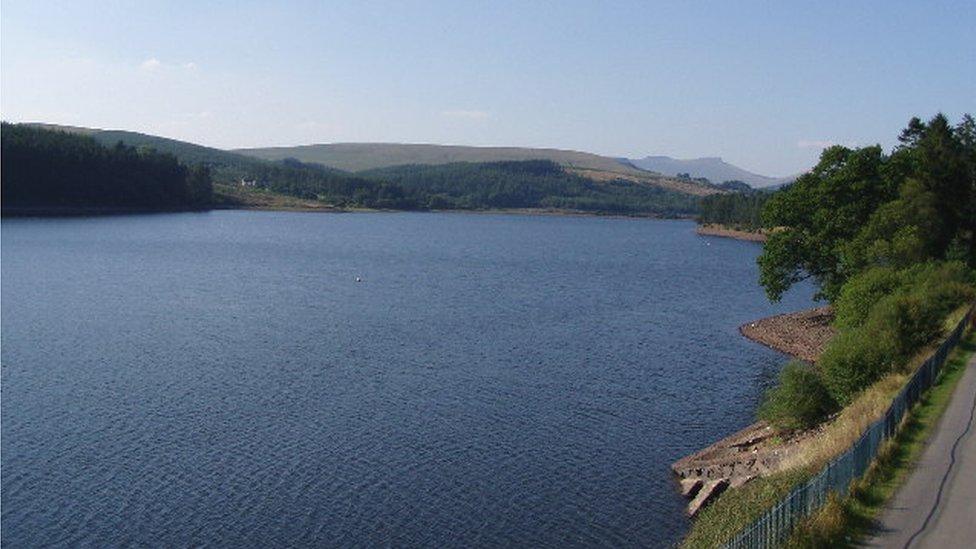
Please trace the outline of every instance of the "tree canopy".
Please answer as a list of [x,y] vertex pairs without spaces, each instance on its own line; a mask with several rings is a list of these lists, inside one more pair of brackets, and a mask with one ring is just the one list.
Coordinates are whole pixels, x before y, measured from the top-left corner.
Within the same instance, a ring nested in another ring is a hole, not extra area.
[[817,166],[790,186],[774,194],[762,209],[762,224],[772,232],[759,259],[761,282],[771,300],[776,300],[795,283],[810,276],[817,282],[821,297],[834,301],[849,278],[873,266],[905,267],[924,260],[958,259],[976,267],[976,125],[969,114],[954,128],[942,113],[925,123],[914,117],[900,137],[900,145],[886,155],[878,145],[854,149],[838,146],[825,149]]
[[756,230],[762,226],[761,215],[762,208],[771,195],[770,192],[753,190],[748,187],[744,189],[734,185],[729,187],[738,191],[736,192],[710,195],[702,198],[700,205],[699,223],[706,224],[719,224],[742,230]]
[[945,333],[947,317],[976,298],[976,151],[973,119],[968,115],[954,128],[941,113],[925,123],[914,117],[900,137],[900,145],[887,155],[878,147],[826,149],[815,169],[772,197],[763,209],[762,219],[771,233],[760,258],[761,280],[770,298],[776,300],[796,281],[811,275],[835,310],[834,326],[838,331],[812,369],[787,369],[777,386],[768,392],[760,416],[778,426],[789,429],[809,427],[823,420],[838,405],[849,405],[864,389],[893,372],[904,372],[912,366],[912,357]]

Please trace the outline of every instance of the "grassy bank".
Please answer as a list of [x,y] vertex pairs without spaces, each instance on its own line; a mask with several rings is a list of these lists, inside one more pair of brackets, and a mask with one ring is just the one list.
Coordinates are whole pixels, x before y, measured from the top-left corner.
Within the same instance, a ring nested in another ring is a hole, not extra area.
[[874,522],[886,504],[905,481],[919,458],[940,419],[949,405],[955,388],[964,373],[966,364],[976,350],[976,331],[971,329],[946,362],[939,378],[908,415],[898,433],[884,448],[866,475],[852,487],[851,495],[842,500],[834,500],[801,525],[788,542],[788,548],[852,546],[871,533]]
[[214,184],[214,207],[218,209],[249,209],[272,210],[301,211],[342,211],[341,209],[327,203],[312,199],[305,199],[257,188],[246,188],[235,185]]
[[[781,472],[755,480],[738,489],[727,491],[699,515],[681,546],[690,548],[714,547],[725,543],[785,497],[793,488],[811,478],[832,459],[847,450],[861,435],[870,424],[882,417],[911,374],[938,347],[934,343],[916,354],[904,370],[887,375],[864,390],[846,407],[825,424],[783,463]],[[855,506],[849,511],[838,502],[828,505],[803,526],[804,537],[796,541],[800,546],[817,546],[821,538],[840,539],[860,526],[859,516],[873,516],[879,507],[861,512]],[[974,344],[974,336],[971,330],[969,335],[952,354],[940,379],[912,412],[903,429],[890,446],[896,447],[903,436],[910,436],[913,431],[909,428],[918,416],[923,418],[928,402],[943,399],[939,413],[945,408],[951,389],[944,386],[956,381]],[[967,310],[964,306],[945,319],[945,332],[950,331],[962,318]],[[865,503],[877,500],[877,487],[872,487],[870,492],[854,490],[858,495],[864,493]],[[879,458],[879,468],[892,459],[887,448]],[[863,483],[866,487],[881,481],[870,473]],[[927,433],[917,435],[920,441],[912,444],[923,445]],[[839,516],[847,517],[838,530]],[[900,466],[909,467],[910,458]],[[874,505],[883,505],[884,498]]]

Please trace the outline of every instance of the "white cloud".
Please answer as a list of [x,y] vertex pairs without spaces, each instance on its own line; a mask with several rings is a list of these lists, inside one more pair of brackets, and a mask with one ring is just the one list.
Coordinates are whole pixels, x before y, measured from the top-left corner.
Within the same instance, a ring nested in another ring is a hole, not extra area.
[[140,69],[147,72],[159,71],[164,70],[171,71],[175,69],[182,69],[188,71],[195,71],[199,66],[193,61],[176,64],[164,63],[154,56],[140,63]]
[[442,115],[447,117],[473,120],[477,120],[489,118],[490,114],[488,112],[481,110],[468,110],[459,109],[455,110],[446,110],[441,112]]

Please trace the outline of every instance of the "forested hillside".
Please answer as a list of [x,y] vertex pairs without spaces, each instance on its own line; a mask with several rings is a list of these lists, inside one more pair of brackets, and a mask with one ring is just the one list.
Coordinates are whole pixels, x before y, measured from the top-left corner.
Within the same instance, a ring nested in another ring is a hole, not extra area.
[[402,188],[406,195],[425,207],[436,209],[556,208],[605,213],[677,215],[691,214],[697,210],[698,197],[624,180],[612,180],[599,182],[568,172],[556,163],[548,160],[477,163],[458,163],[438,165],[408,165],[361,172],[365,176],[388,182]]
[[207,208],[212,202],[212,187],[209,169],[202,165],[187,167],[170,154],[119,144],[107,148],[91,137],[4,123],[0,132],[2,144],[2,208],[4,213],[38,210],[66,211],[92,209],[105,210],[171,210]]
[[[712,186],[693,186],[690,193],[684,191],[692,183],[678,181],[670,188],[652,180],[654,175],[601,171],[599,177],[587,177],[554,161],[532,160],[489,162],[460,162],[430,165],[403,165],[351,173],[322,165],[289,158],[267,160],[175,140],[133,132],[44,125],[32,125],[34,132],[56,133],[63,139],[76,138],[92,145],[102,144],[111,148],[122,142],[124,148],[148,157],[154,154],[174,158],[186,165],[208,169],[216,186],[219,207],[260,206],[268,196],[281,195],[340,208],[371,208],[404,210],[537,208],[574,210],[595,213],[677,216],[697,213],[699,197],[694,194],[724,192]],[[574,152],[573,159],[592,157],[602,161],[606,158]],[[621,170],[639,171],[621,166]]]
[[376,196],[377,189],[374,183],[341,171],[319,165],[280,161],[276,162],[268,161],[218,149],[166,138],[134,132],[115,130],[99,130],[66,126],[36,125],[37,127],[86,135],[107,146],[113,146],[119,142],[141,149],[149,148],[173,155],[186,165],[205,165],[211,170],[214,183],[226,185],[240,185],[242,180],[255,182],[260,188],[302,198],[335,198],[343,202],[351,202],[355,190],[361,190],[361,196]]

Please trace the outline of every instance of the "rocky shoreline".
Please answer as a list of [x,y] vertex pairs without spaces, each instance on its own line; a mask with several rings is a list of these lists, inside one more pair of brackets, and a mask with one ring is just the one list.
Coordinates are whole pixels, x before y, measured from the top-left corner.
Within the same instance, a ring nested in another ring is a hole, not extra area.
[[[761,420],[701,450],[676,461],[670,466],[678,480],[680,493],[690,499],[687,510],[689,516],[694,516],[704,507],[726,490],[736,488],[754,479],[777,472],[786,458],[799,449],[800,443],[815,434],[811,432],[788,434],[780,433]],[[829,325],[834,316],[829,306],[806,310],[773,316],[747,323],[739,328],[740,333],[747,338],[799,359],[815,363],[836,331]]]
[[772,316],[742,325],[739,329],[741,334],[751,340],[804,361],[815,363],[837,331],[832,327],[833,313],[830,307],[825,306],[796,312]]

